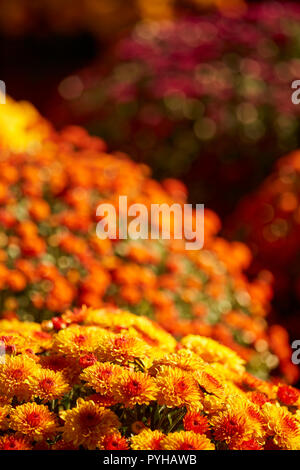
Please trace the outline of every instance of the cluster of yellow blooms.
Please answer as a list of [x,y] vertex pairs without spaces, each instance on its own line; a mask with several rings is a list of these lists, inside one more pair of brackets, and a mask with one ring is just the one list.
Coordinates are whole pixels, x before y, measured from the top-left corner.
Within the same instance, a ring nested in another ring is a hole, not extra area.
[[55,450],[88,449],[178,450],[251,449],[300,449],[300,392],[294,388],[283,384],[275,385],[258,379],[245,372],[244,362],[235,352],[211,339],[195,335],[188,335],[179,342],[151,320],[117,309],[90,309],[84,308],[63,313],[64,328],[56,332],[47,321],[41,324],[26,322],[0,320],[0,338],[5,350],[0,367],[0,449],[51,449]]

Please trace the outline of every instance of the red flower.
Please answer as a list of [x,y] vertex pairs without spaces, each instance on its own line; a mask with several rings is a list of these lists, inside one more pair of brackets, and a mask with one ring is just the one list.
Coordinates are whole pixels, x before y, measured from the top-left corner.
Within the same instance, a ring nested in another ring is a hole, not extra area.
[[293,405],[295,405],[299,397],[299,392],[294,388],[290,386],[284,385],[280,385],[277,392],[277,397],[279,401],[283,404],[288,406]]
[[206,434],[209,430],[209,426],[207,418],[199,413],[195,412],[188,412],[185,416],[183,422],[185,431],[192,431],[196,433],[202,434]]

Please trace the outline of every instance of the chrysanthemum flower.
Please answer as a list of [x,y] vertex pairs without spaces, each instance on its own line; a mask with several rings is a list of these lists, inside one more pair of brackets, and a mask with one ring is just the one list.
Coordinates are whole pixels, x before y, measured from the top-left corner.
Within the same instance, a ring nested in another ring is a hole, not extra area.
[[183,423],[185,431],[192,431],[196,433],[202,434],[206,434],[209,430],[209,425],[208,420],[206,416],[202,415],[198,412],[188,412],[185,416],[183,420]]
[[213,434],[216,441],[224,442],[229,445],[233,442],[240,440],[246,440],[252,436],[252,430],[250,424],[247,420],[247,416],[240,412],[230,408],[229,410],[220,413],[214,416],[210,420],[210,424],[213,431]]
[[98,362],[93,365],[87,368],[81,373],[80,378],[88,384],[91,387],[100,395],[111,395],[113,391],[114,382],[119,379],[124,370],[121,366],[109,363],[110,362],[100,363]]
[[129,448],[127,441],[120,433],[121,432],[111,432],[113,433],[109,433],[101,439],[101,443],[97,446],[101,449],[106,450],[128,450]]
[[261,408],[257,405],[247,400],[242,394],[234,395],[227,397],[226,402],[230,409],[234,409],[236,414],[242,415],[245,417],[248,429],[251,428],[251,437],[255,438],[259,443],[263,443],[265,434],[265,419],[264,415],[261,411]]
[[145,317],[137,316],[129,312],[114,308],[116,309],[88,309],[86,315],[84,323],[88,325],[96,325],[104,328],[108,328],[115,333],[119,333],[121,330],[128,331],[129,329],[132,334],[134,332],[149,345],[158,347],[166,351],[173,351],[176,343],[173,337],[164,330],[157,324]]
[[10,412],[10,422],[9,422],[11,429],[19,432],[37,441],[41,441],[54,435],[58,429],[57,420],[55,414],[49,411],[49,409],[44,405],[39,405],[35,403],[27,403],[18,406]]
[[224,346],[210,338],[193,335],[189,335],[184,337],[181,342],[183,346],[191,350],[200,356],[204,360],[209,363],[212,362],[219,362],[226,365],[230,369],[234,371],[240,372],[244,370],[244,360],[239,357],[233,350],[228,348],[229,347]]
[[32,446],[30,442],[25,436],[14,434],[7,434],[5,435],[0,437],[0,450],[32,450]]
[[55,372],[51,370],[47,369],[37,369],[28,379],[31,393],[33,397],[37,397],[44,402],[61,398],[69,391],[71,387],[65,380],[61,372]]
[[158,395],[157,399],[159,404],[172,408],[183,406],[200,409],[202,408],[201,399],[203,395],[200,390],[196,380],[187,372],[175,367],[167,366],[163,366],[159,371],[156,377],[156,382],[158,389]]
[[6,361],[2,364],[0,364],[0,394],[10,397],[16,396],[19,400],[25,400],[29,398],[31,393],[27,378],[32,375],[38,368],[35,361],[25,355],[19,356],[7,356]]
[[216,376],[216,375],[211,372],[212,371],[208,372],[204,369],[199,369],[201,370],[195,371],[193,375],[198,384],[208,393],[213,394],[220,398],[224,397],[225,389],[224,391],[224,386],[221,382]]
[[54,339],[53,346],[53,350],[59,354],[77,358],[79,359],[83,354],[91,353],[95,352],[98,343],[99,333],[94,327],[80,327],[82,326],[72,326],[67,329],[60,330]]
[[96,449],[101,438],[110,431],[117,430],[120,426],[120,422],[115,413],[97,405],[92,401],[85,401],[82,399],[78,399],[76,408],[61,412],[61,418],[65,421],[63,429],[63,439],[67,442],[72,442],[73,445],[78,446],[82,445],[85,448],[90,449]]
[[260,407],[262,407],[268,400],[267,396],[264,394],[260,392],[251,391],[253,392],[247,392],[247,396],[252,402]]
[[191,431],[181,431],[179,432],[171,433],[166,436],[161,442],[161,448],[164,450],[214,450],[215,448],[214,444],[204,435],[198,434]]
[[120,363],[126,363],[131,362],[138,358],[147,357],[147,354],[150,350],[149,346],[145,342],[140,339],[133,336],[121,334],[107,334],[100,337],[98,343],[96,354],[100,361],[108,361]]
[[275,444],[281,448],[291,450],[300,450],[300,425],[299,421],[284,408],[275,405],[270,403],[265,403],[262,408],[262,412],[265,418],[267,429],[268,435],[272,437]]
[[297,404],[300,398],[300,394],[298,390],[293,387],[286,385],[283,384],[278,387],[277,393],[277,397],[280,402],[284,405],[288,406],[292,406]]
[[25,352],[25,351],[29,346],[24,336],[17,332],[14,333],[1,335],[0,336],[0,344],[4,345],[5,351],[5,353],[9,355],[12,354],[17,354]]
[[191,351],[187,349],[180,349],[178,352],[165,355],[161,359],[154,360],[152,370],[159,369],[159,367],[164,365],[167,366],[171,366],[179,368],[186,371],[193,371],[198,369],[203,365],[204,361],[197,355]]
[[152,401],[156,399],[158,391],[156,381],[146,373],[124,370],[120,376],[116,376],[113,392],[113,396],[118,403],[122,403],[125,408],[131,408],[135,405],[149,404]]
[[149,429],[145,429],[136,435],[131,437],[131,449],[136,450],[162,450],[160,445],[162,440],[165,436],[162,431],[156,430],[153,431]]
[[96,356],[92,353],[88,353],[81,356],[79,360],[79,364],[83,369],[88,367],[91,366],[97,362],[97,360]]

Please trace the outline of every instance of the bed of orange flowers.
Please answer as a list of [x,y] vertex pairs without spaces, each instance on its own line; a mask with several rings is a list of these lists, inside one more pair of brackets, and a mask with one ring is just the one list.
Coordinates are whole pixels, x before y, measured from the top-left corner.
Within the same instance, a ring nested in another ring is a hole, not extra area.
[[27,322],[0,320],[0,337],[5,346],[6,355],[0,365],[0,450],[52,449],[57,450],[87,449],[180,450],[221,450],[300,449],[300,391],[283,383],[275,385],[255,378],[245,371],[244,362],[235,352],[211,339],[196,335],[188,335],[179,342],[151,320],[120,310],[84,308],[66,312],[63,316],[65,327],[56,332],[47,322],[40,324]]
[[132,162],[126,155],[105,153],[105,144],[99,139],[90,137],[82,128],[71,127],[57,134],[28,103],[16,103],[9,99],[0,109],[0,297],[2,316],[10,319],[18,317],[26,321],[51,319],[55,327],[61,327],[61,319],[56,318],[56,314],[70,308],[85,305],[97,308],[107,305],[128,309],[134,313],[152,318],[177,337],[189,334],[198,334],[213,338],[233,349],[247,362],[248,370],[266,379],[270,372],[282,373],[290,383],[298,378],[298,370],[291,362],[291,351],[286,331],[278,326],[268,327],[266,320],[272,290],[266,279],[262,278],[250,282],[243,272],[251,260],[250,250],[242,243],[229,243],[216,235],[220,226],[218,216],[209,210],[205,210],[205,247],[199,251],[186,251],[182,240],[99,240],[96,236],[96,207],[102,201],[115,204],[119,195],[127,195],[129,203],[143,202],[148,208],[151,203],[174,202],[183,203],[186,199],[186,188],[176,180],[165,180],[162,185],[149,178],[149,168]]

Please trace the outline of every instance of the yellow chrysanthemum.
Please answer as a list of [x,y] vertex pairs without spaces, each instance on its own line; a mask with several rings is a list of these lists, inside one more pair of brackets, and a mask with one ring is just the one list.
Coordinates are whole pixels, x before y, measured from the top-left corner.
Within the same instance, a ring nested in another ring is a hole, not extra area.
[[244,371],[244,365],[245,361],[241,358],[232,350],[211,339],[211,338],[193,335],[188,335],[181,340],[182,345],[191,350],[197,354],[205,361],[209,363],[213,363],[218,362],[235,371],[240,373]]
[[218,376],[227,382],[229,381],[234,382],[239,382],[240,378],[240,376],[239,372],[229,369],[223,364],[216,362],[217,363],[212,363],[210,364],[210,368],[211,372],[215,372]]
[[135,405],[149,404],[152,401],[156,399],[158,391],[155,381],[152,377],[145,373],[126,370],[124,370],[121,376],[117,377],[115,381],[115,387],[113,391],[113,396],[118,403],[122,403],[125,408],[131,408]]
[[156,377],[156,383],[159,390],[157,400],[160,405],[165,405],[172,408],[175,407],[186,406],[190,408],[202,409],[201,400],[203,396],[195,379],[187,372],[175,367],[167,366],[163,366],[159,371]]
[[124,364],[130,362],[132,362],[136,359],[141,359],[146,358],[150,351],[150,347],[142,340],[136,337],[128,335],[120,334],[106,334],[99,338],[98,347],[96,351],[96,355],[100,361],[107,361],[119,363]]
[[29,345],[30,341],[29,339],[17,332],[2,334],[6,332],[0,332],[0,346],[4,346],[6,354],[12,354],[10,353],[17,354],[24,353],[26,349],[28,349],[31,347]]
[[76,325],[60,331],[55,335],[53,343],[53,350],[57,353],[75,358],[79,358],[81,355],[95,352],[99,339],[99,335],[101,338],[101,330],[93,327],[82,327]]
[[98,310],[89,309],[84,322],[87,325],[95,325],[100,326],[103,328],[109,328],[111,331],[116,333],[122,331],[137,335],[148,344],[154,347],[158,347],[165,351],[174,351],[176,344],[176,340],[159,326],[146,317],[139,317],[127,311],[123,311],[118,309],[111,310],[107,309],[96,309]]
[[127,330],[134,322],[134,315],[127,311],[118,309],[113,309],[104,308],[100,309],[88,309],[86,312],[86,316],[83,324],[89,325],[93,325],[109,329],[112,331],[119,331],[123,329]]
[[247,372],[244,372],[240,377],[240,378],[236,383],[241,386],[241,388],[245,389],[248,391],[258,391],[266,395],[270,399],[276,399],[277,395],[277,387],[270,382],[264,381],[263,380],[253,376]]
[[163,351],[170,352],[174,351],[176,345],[176,341],[173,336],[172,336],[161,328],[161,327],[145,317],[139,317],[135,316],[135,321],[133,325],[134,328],[142,338],[149,344],[155,347],[159,347]]
[[41,325],[37,323],[33,322],[20,321],[16,319],[9,320],[5,319],[1,319],[0,322],[0,330],[2,335],[2,332],[15,333],[20,333],[25,335],[33,333],[35,331],[41,331]]
[[11,429],[18,431],[30,438],[39,441],[43,440],[52,436],[57,432],[58,428],[55,414],[49,411],[49,409],[44,405],[39,405],[35,403],[27,403],[18,406],[10,412],[10,425]]
[[84,369],[80,376],[81,380],[85,381],[92,388],[98,393],[102,395],[112,395],[114,385],[116,380],[122,375],[123,369],[121,366],[109,363],[110,362],[100,363],[98,362],[93,365]]
[[229,445],[235,441],[246,440],[252,437],[253,431],[250,420],[248,420],[246,415],[242,412],[233,408],[230,408],[225,411],[217,414],[210,419],[210,424],[212,428],[214,437],[216,441],[224,442]]
[[208,393],[213,394],[220,398],[224,396],[225,392],[224,385],[219,379],[216,374],[212,373],[212,372],[208,367],[209,373],[206,369],[202,369],[195,371],[193,375],[198,384]]
[[97,448],[98,443],[103,435],[110,431],[117,430],[121,425],[118,418],[115,413],[96,404],[92,401],[85,401],[82,399],[78,399],[76,408],[61,412],[61,418],[65,421],[63,429],[63,438],[66,442],[70,442],[76,447],[81,445],[85,448],[91,450]]
[[300,423],[287,409],[270,403],[265,403],[261,409],[265,419],[268,434],[273,437],[273,440],[280,448],[290,450],[300,450]]
[[165,436],[163,432],[156,430],[153,431],[149,429],[145,429],[136,435],[131,437],[131,449],[136,450],[161,450],[160,444],[162,440]]
[[25,400],[29,398],[31,394],[29,384],[27,379],[38,369],[38,367],[34,360],[24,355],[20,356],[7,356],[5,362],[0,365],[0,394],[8,397],[12,397],[16,396],[19,400]]
[[28,380],[31,392],[33,397],[37,397],[44,402],[48,401],[62,398],[70,389],[70,385],[66,381],[62,373],[60,372],[55,372],[49,369],[37,369],[32,376],[30,376]]
[[198,369],[203,366],[204,362],[202,359],[191,351],[186,349],[180,349],[177,353],[173,353],[165,355],[161,358],[153,362],[152,370],[158,369],[162,366],[171,366],[179,368],[186,371],[194,371]]
[[240,394],[236,395],[232,394],[231,397],[227,397],[227,406],[231,408],[235,408],[235,410],[245,414],[247,417],[247,419],[251,424],[252,429],[255,434],[253,437],[257,438],[261,437],[264,431],[265,419],[263,414],[259,406],[250,401],[247,396],[244,392],[240,392]]
[[192,432],[193,431],[181,431],[179,432],[171,433],[166,436],[161,442],[161,448],[164,450],[214,450],[215,448],[214,444],[204,435]]

